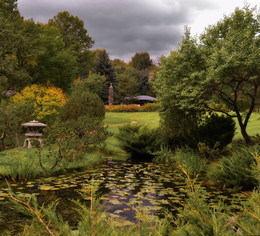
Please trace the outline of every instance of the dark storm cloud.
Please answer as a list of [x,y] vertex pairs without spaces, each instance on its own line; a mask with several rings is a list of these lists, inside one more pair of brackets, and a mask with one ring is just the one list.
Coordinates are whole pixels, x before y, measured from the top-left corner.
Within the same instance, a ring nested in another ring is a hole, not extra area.
[[154,57],[169,53],[172,49],[176,48],[183,32],[184,25],[188,25],[192,21],[194,13],[199,10],[207,9],[212,7],[207,0],[114,0],[57,0],[53,1],[47,0],[18,0],[18,6],[22,15],[27,18],[32,18],[37,21],[47,22],[51,18],[59,12],[67,10],[72,14],[80,17],[85,23],[86,28],[95,42],[95,48],[105,48],[109,53],[111,57],[118,57],[122,59],[128,59],[137,52],[142,51],[148,51]]

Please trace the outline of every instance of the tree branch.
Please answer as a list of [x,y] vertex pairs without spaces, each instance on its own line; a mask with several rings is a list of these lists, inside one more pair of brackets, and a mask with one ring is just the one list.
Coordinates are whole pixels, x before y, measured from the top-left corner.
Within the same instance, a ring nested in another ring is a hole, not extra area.
[[19,199],[18,199],[11,195],[5,194],[5,197],[10,198],[19,203],[21,203],[21,204],[26,206],[29,210],[30,211],[32,212],[43,225],[46,229],[50,235],[54,236],[54,233],[49,229],[48,225],[46,225],[41,217],[38,212],[33,209],[30,205],[25,202],[24,202]]

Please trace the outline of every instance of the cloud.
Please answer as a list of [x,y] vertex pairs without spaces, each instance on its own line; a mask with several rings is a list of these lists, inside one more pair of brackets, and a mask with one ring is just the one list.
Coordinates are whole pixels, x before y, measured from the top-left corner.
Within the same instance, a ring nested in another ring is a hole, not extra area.
[[113,59],[116,57],[127,60],[137,52],[143,51],[147,51],[154,57],[167,54],[172,50],[177,47],[183,33],[184,26],[192,23],[195,13],[201,10],[211,9],[215,6],[207,0],[114,0],[54,0],[18,0],[18,7],[22,15],[26,18],[32,18],[36,21],[46,22],[60,11],[69,11],[71,14],[79,16],[85,22],[85,26],[90,36],[94,39],[95,43],[94,48],[105,48]]

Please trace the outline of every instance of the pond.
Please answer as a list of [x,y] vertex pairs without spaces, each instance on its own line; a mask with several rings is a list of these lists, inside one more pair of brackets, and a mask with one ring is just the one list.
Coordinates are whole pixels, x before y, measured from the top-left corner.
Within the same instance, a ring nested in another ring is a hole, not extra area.
[[[40,178],[33,181],[22,184],[11,184],[12,190],[19,196],[27,196],[31,194],[37,195],[38,204],[47,204],[59,199],[57,210],[71,226],[72,228],[76,228],[78,217],[74,209],[75,205],[70,199],[80,199],[84,201],[84,194],[89,188],[92,179],[98,186],[97,194],[99,197],[102,208],[109,216],[119,220],[121,225],[132,225],[135,221],[136,208],[141,206],[145,213],[150,215],[163,216],[165,208],[175,214],[185,199],[188,186],[186,185],[181,173],[177,172],[174,167],[168,164],[142,163],[134,164],[118,161],[107,160],[107,162],[95,169],[78,172],[74,171],[64,175],[46,178]],[[18,232],[29,218],[15,210],[12,203],[2,196],[9,191],[6,186],[1,188],[0,193],[0,233],[7,229],[13,232]],[[215,189],[207,189],[207,196],[209,204],[214,206],[219,200],[229,202],[230,200],[239,202],[240,197],[233,195],[232,200],[230,197]],[[88,205],[90,203],[85,200]]]

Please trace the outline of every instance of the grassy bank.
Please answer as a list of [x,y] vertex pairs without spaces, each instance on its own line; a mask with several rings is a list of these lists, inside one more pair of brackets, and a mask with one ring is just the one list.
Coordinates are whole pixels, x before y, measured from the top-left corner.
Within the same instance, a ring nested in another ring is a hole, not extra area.
[[36,148],[28,149],[21,147],[8,150],[4,151],[0,153],[0,180],[1,176],[12,180],[13,181],[25,181],[33,179],[39,176],[45,176],[52,175],[56,173],[60,173],[70,169],[85,168],[91,167],[96,165],[102,162],[103,158],[100,153],[86,154],[82,159],[78,160],[70,160],[64,159],[60,160],[56,166],[55,164],[57,161],[57,155],[50,151],[48,147],[43,148],[41,152],[41,158],[39,158],[39,152]]

